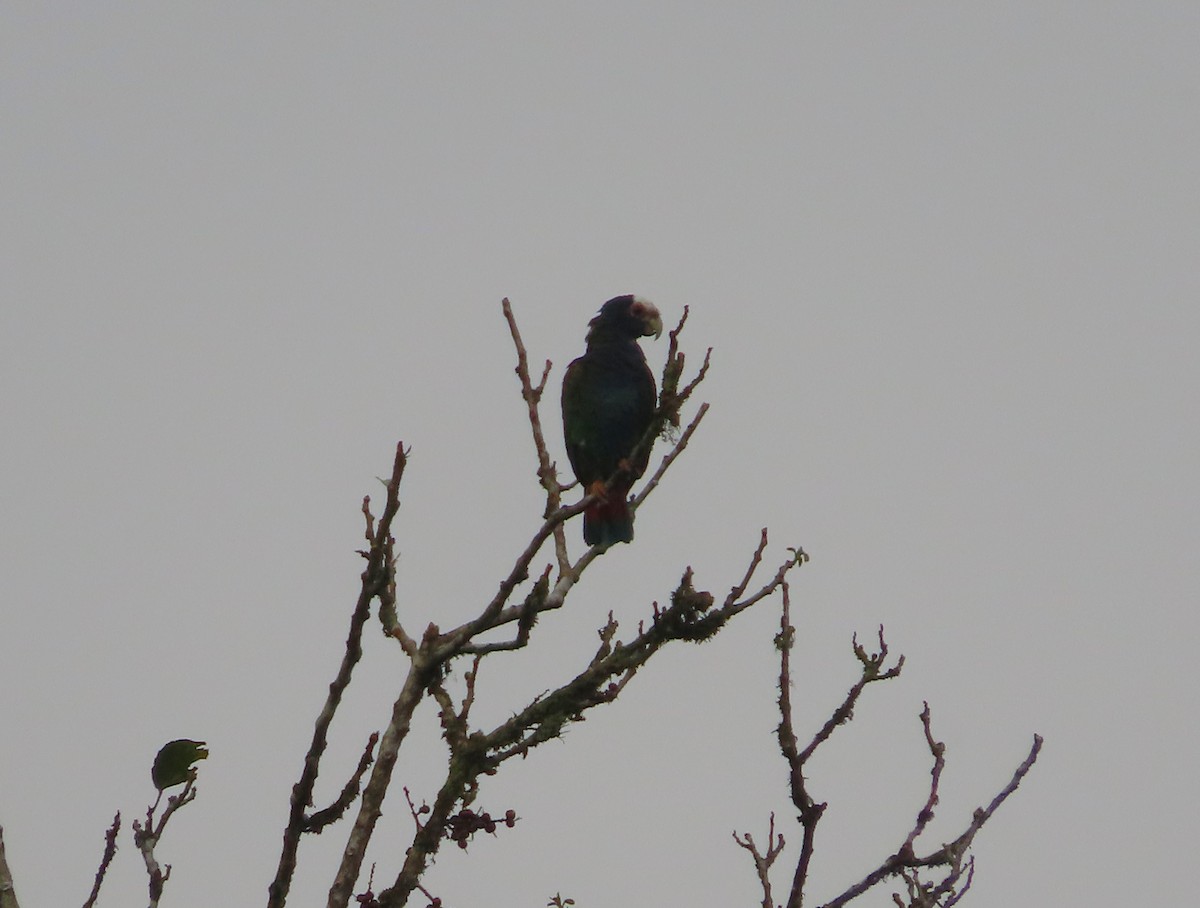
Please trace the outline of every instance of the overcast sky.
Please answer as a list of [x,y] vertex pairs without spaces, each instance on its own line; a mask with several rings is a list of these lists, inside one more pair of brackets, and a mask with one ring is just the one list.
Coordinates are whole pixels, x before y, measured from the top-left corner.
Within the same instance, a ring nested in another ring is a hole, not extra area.
[[[813,559],[793,577],[796,724],[812,733],[856,676],[849,638],[884,625],[904,675],[875,689],[811,767],[812,793],[830,805],[820,830],[811,897],[819,903],[868,871],[903,839],[926,792],[929,762],[917,716],[926,698],[949,759],[929,849],[952,837],[1003,786],[1039,732],[1046,747],[1030,778],[979,836],[971,906],[1185,904],[1194,899],[1198,752],[1196,679],[1200,330],[1200,4],[1098,2],[493,4],[5,3],[0,10],[0,820],[23,908],[83,902],[115,810],[130,823],[153,797],[148,765],[162,742],[185,735],[210,742],[198,800],[175,818],[159,855],[174,866],[164,905],[259,905],[274,872],[287,806],[358,588],[362,495],[378,497],[398,438],[413,446],[398,523],[401,613],[414,630],[475,615],[537,525],[541,506],[500,298],[511,297],[533,360],[562,366],[581,351],[587,321],[607,297],[632,291],[655,300],[669,324],[691,306],[684,342],[695,361],[714,346],[703,430],[638,518],[636,543],[611,550],[525,653],[484,666],[478,719],[499,721],[582,664],[610,608],[628,634],[692,564],[698,585],[721,594],[738,579],[764,525],[771,529],[771,564],[800,544]],[[796,855],[784,764],[773,742],[776,602],[743,615],[713,642],[663,653],[613,705],[484,785],[482,805],[521,814],[517,829],[441,858],[425,882],[450,905],[542,906],[557,891],[583,907],[759,904],[753,868],[729,833],[764,834],[773,809]],[[336,724],[317,801],[334,796],[371,730],[383,728],[405,664],[371,625],[363,670]],[[435,716],[423,710],[394,781],[432,800],[440,757]],[[304,844],[292,905],[322,905],[346,826]],[[412,823],[396,786],[368,859],[392,880]],[[144,873],[126,833],[100,905],[138,904]],[[553,390],[545,414],[554,454],[565,467]],[[657,370],[666,342],[646,344]],[[892,905],[887,888],[861,904]]]

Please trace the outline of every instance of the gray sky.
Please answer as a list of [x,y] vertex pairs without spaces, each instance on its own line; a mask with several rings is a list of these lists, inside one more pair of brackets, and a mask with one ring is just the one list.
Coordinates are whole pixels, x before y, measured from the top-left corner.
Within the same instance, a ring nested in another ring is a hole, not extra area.
[[[214,4],[32,4],[0,6],[0,408],[1,595],[0,820],[25,908],[83,902],[114,811],[130,822],[153,796],[147,768],[158,745],[180,735],[209,741],[199,800],[176,818],[159,856],[173,864],[170,905],[258,904],[273,873],[290,790],[341,647],[360,572],[361,495],[378,493],[397,438],[413,446],[398,529],[402,612],[412,627],[459,622],[479,610],[538,522],[534,461],[498,300],[511,296],[533,358],[562,366],[581,351],[586,322],[607,296],[633,291],[655,300],[669,323],[689,304],[688,349],[715,347],[707,421],[673,474],[639,514],[637,542],[609,553],[527,653],[485,669],[478,717],[500,719],[585,659],[609,608],[632,629],[691,563],[700,585],[721,594],[737,579],[763,525],[772,529],[771,562],[801,544],[813,558],[794,578],[797,724],[814,730],[855,676],[848,638],[884,624],[905,675],[875,690],[811,768],[813,793],[827,801],[811,895],[821,900],[873,867],[909,828],[929,777],[917,712],[927,698],[949,758],[930,846],[949,838],[1005,783],[1038,731],[1047,741],[1039,766],[980,836],[972,906],[1186,904],[1197,840],[1196,726],[1197,366],[1200,7],[1193,3],[813,4]],[[516,831],[441,858],[426,882],[451,905],[542,905],[557,890],[581,905],[756,905],[754,871],[729,832],[764,834],[769,811],[789,817],[784,764],[773,746],[776,609],[766,605],[705,646],[666,653],[610,707],[484,787],[483,805],[523,816]],[[382,726],[403,665],[372,627],[361,676],[337,723],[319,800],[332,798],[370,731]],[[293,904],[322,905],[343,828],[304,847]],[[396,780],[431,798],[441,751],[427,710]],[[390,880],[411,824],[397,786],[370,856]],[[145,878],[126,837],[100,904],[136,904]],[[547,408],[554,452],[564,465],[555,406]]]

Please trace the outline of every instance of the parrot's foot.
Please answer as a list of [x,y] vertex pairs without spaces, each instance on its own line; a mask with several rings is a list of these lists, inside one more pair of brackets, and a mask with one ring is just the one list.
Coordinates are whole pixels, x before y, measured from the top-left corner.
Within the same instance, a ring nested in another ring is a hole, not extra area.
[[607,502],[607,491],[605,481],[601,480],[595,480],[587,489],[588,494],[594,496],[601,502]]

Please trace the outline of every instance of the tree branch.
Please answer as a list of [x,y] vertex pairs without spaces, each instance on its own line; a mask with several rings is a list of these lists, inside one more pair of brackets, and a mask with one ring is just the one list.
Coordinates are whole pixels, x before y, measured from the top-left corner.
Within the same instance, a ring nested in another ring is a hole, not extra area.
[[[540,483],[546,492],[547,499],[543,517],[548,518],[560,509],[562,488],[557,477],[556,465],[550,458],[540,421],[539,406],[552,365],[550,359],[546,360],[541,379],[536,388],[532,384],[529,371],[527,354],[508,297],[502,300],[502,310],[509,327],[518,358],[516,370],[521,386],[522,396],[527,405],[528,415],[538,461],[537,473]],[[569,559],[565,537],[560,522],[554,529],[556,555],[560,573],[568,569]]]
[[[917,837],[913,833],[895,854],[884,860],[876,869],[838,896],[825,904],[822,908],[839,908],[890,876],[905,876],[905,872],[931,867],[947,867],[947,876],[939,884],[921,884],[915,873],[906,877],[918,887],[910,903],[915,908],[938,905],[942,896],[949,896],[945,905],[952,905],[960,899],[973,874],[973,860],[963,861],[975,835],[1000,806],[1018,787],[1037,759],[1043,739],[1035,734],[1033,744],[1027,757],[1018,767],[1009,783],[992,800],[986,808],[977,808],[967,829],[953,841],[925,856],[914,855],[911,843]],[[937,749],[942,748],[928,733],[926,737],[935,758],[935,773],[931,785],[931,792],[913,827],[918,836],[929,818],[922,815],[937,801],[937,781],[940,774]],[[962,890],[953,891],[965,871],[967,881]],[[922,724],[928,729],[928,707],[922,713]]]
[[135,819],[132,824],[135,844],[142,856],[148,876],[149,906],[155,908],[159,904],[165,883],[169,880],[171,865],[162,866],[158,862],[155,851],[167,824],[176,811],[195,799],[197,792],[195,785],[195,772],[193,768],[179,795],[169,796],[166,807],[156,823],[154,816],[159,800],[148,808],[144,825]]
[[357,796],[360,790],[362,777],[373,761],[373,750],[379,738],[378,732],[373,732],[369,738],[356,770],[343,788],[336,800],[327,807],[308,816],[305,822],[303,832],[319,833],[327,826],[341,818]]
[[[505,760],[528,754],[533,747],[558,737],[568,724],[581,720],[585,711],[615,699],[647,660],[673,639],[699,642],[711,638],[732,616],[745,609],[745,603],[734,600],[714,610],[712,594],[694,589],[693,573],[689,567],[671,596],[671,604],[664,610],[655,605],[650,621],[629,644],[615,641],[617,625],[611,616],[599,633],[601,645],[585,670],[554,690],[539,697],[488,733],[469,731],[446,692],[432,688],[441,703],[446,740],[451,744],[450,769],[442,788],[416,834],[394,885],[379,894],[379,904],[385,908],[404,905],[445,837],[456,806],[469,804],[476,794],[479,775],[494,773]],[[778,587],[788,570],[804,561],[793,553],[764,589]],[[761,562],[761,543],[754,557]],[[753,598],[762,599],[762,589]]]
[[[986,808],[977,809],[970,825],[956,840],[925,856],[915,855],[915,844],[933,817],[941,776],[945,766],[945,746],[933,736],[929,706],[925,702],[920,717],[926,742],[933,760],[929,792],[900,848],[870,873],[822,908],[839,908],[890,876],[903,877],[909,898],[906,904],[897,893],[892,898],[902,908],[948,908],[958,902],[972,883],[974,863],[966,854],[975,834],[1006,798],[1016,789],[1035,761],[1043,740],[1035,735],[1034,746],[1009,783]],[[790,620],[790,591],[787,582],[776,577],[782,587],[781,629],[775,641],[780,652],[779,703],[781,719],[778,729],[779,747],[789,766],[790,798],[798,811],[803,837],[787,904],[788,908],[801,908],[814,849],[816,828],[828,805],[812,798],[804,772],[805,764],[838,726],[851,720],[856,703],[868,684],[897,677],[903,668],[904,656],[887,668],[888,649],[881,626],[878,633],[879,649],[872,654],[853,637],[852,647],[861,667],[860,678],[802,751],[792,721],[790,652],[796,634]],[[770,901],[770,881],[765,877],[777,854],[761,855],[747,835],[740,840],[735,832],[735,841],[752,853],[759,878]],[[752,558],[746,578],[732,590],[726,605],[742,596],[761,558],[762,544]],[[919,870],[932,867],[945,868],[944,877],[934,882],[922,882]],[[761,590],[742,602],[755,601]],[[797,561],[805,556],[797,552]]]
[[276,875],[268,889],[268,908],[283,908],[295,870],[300,837],[309,830],[310,819],[305,815],[313,800],[313,793],[322,757],[327,747],[328,731],[356,665],[362,656],[362,631],[369,616],[371,599],[381,596],[381,619],[385,596],[393,617],[393,635],[401,634],[402,644],[406,638],[395,619],[394,596],[394,542],[390,530],[392,521],[399,509],[399,487],[407,461],[407,454],[401,442],[397,447],[384,510],[376,529],[369,508],[369,499],[364,499],[363,510],[367,525],[366,536],[370,549],[362,553],[368,564],[361,576],[361,589],[352,615],[343,658],[315,724],[314,732],[299,781],[293,786],[288,821],[284,831],[282,851]]
[[344,908],[348,903],[360,873],[366,849],[382,811],[382,804],[387,792],[400,747],[409,732],[413,713],[422,700],[428,681],[427,674],[428,668],[423,654],[427,650],[429,637],[413,660],[400,693],[393,705],[391,719],[380,740],[376,761],[367,785],[360,798],[359,811],[346,843],[340,865],[330,890],[327,905],[331,908]]
[[763,893],[762,908],[775,908],[769,872],[772,865],[786,844],[783,835],[775,833],[775,815],[773,811],[770,816],[767,840],[768,845],[766,854],[761,853],[751,835],[747,833],[740,837],[735,830],[732,837],[738,845],[751,853]]
[[[92,889],[82,908],[93,908],[97,899],[107,871],[115,855],[117,847],[116,842],[121,823],[120,811],[118,811],[105,835],[105,847],[99,867],[95,876]],[[4,901],[0,899],[0,906]]]

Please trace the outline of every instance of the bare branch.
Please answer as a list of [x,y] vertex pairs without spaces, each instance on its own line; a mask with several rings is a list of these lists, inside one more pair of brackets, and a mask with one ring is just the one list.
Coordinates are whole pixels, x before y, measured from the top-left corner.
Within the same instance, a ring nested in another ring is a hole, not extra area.
[[678,396],[680,400],[687,400],[695,389],[706,377],[710,364],[713,348],[709,347],[706,352],[705,358],[696,376],[680,391]]
[[[503,608],[514,588],[529,577],[529,565],[548,537],[569,518],[584,511],[590,499],[586,498],[577,504],[558,509],[545,520],[521,555],[507,577],[501,582],[499,590],[478,617],[444,634],[444,646],[447,656],[461,652],[466,643],[479,633],[520,618],[522,606],[514,607],[511,611]],[[567,576],[575,572],[569,571]]]
[[395,618],[394,543],[391,533],[391,524],[399,509],[399,488],[407,461],[407,453],[402,442],[396,448],[391,478],[386,485],[387,493],[385,506],[377,527],[373,526],[368,499],[364,499],[363,510],[366,520],[369,551],[363,553],[368,565],[361,575],[361,589],[352,615],[343,658],[315,724],[313,736],[300,777],[292,791],[288,821],[284,831],[282,851],[276,875],[269,887],[268,908],[283,908],[295,870],[299,840],[311,822],[305,813],[312,804],[313,793],[322,757],[327,747],[328,731],[357,663],[362,657],[362,631],[369,616],[371,600],[379,596],[382,621],[386,610],[391,612],[391,633],[404,643],[407,639]]
[[373,761],[373,750],[379,738],[378,732],[373,732],[369,738],[356,770],[343,788],[338,797],[331,805],[310,815],[305,822],[303,832],[319,833],[327,826],[341,818],[357,796],[361,788],[362,777]]
[[820,745],[830,737],[836,728],[852,719],[854,706],[868,684],[897,677],[901,672],[904,662],[904,656],[899,657],[895,665],[885,671],[882,667],[887,659],[889,650],[883,637],[883,629],[881,625],[879,632],[880,650],[874,654],[867,653],[857,641],[856,634],[852,639],[852,647],[862,666],[862,673],[858,681],[852,686],[844,700],[813,738],[800,756],[802,762],[806,762]]
[[[552,365],[550,360],[546,361],[540,383],[535,387],[531,384],[527,354],[509,301],[506,297],[502,302],[502,310],[509,327],[518,357],[516,370],[521,386],[522,396],[527,405],[528,415],[538,461],[538,477],[547,497],[546,505],[543,516],[547,518],[560,509],[562,488],[559,483],[555,464],[550,458],[540,421],[539,406]],[[569,560],[564,533],[560,523],[554,530],[556,554],[560,572],[567,570]]]
[[[969,828],[954,841],[923,857],[915,855],[915,844],[934,815],[940,780],[945,764],[945,746],[933,736],[929,706],[926,702],[920,715],[925,739],[933,760],[929,792],[902,846],[865,877],[822,908],[840,908],[889,876],[903,877],[907,891],[907,903],[898,892],[892,898],[902,908],[947,908],[957,903],[972,883],[974,862],[966,853],[976,832],[1018,786],[1035,761],[1043,739],[1035,735],[1034,746],[1009,783],[986,808],[977,809]],[[782,617],[776,644],[780,651],[779,703],[781,719],[778,731],[780,749],[788,763],[791,800],[797,809],[804,837],[787,904],[788,908],[801,908],[814,846],[815,829],[828,805],[815,802],[808,789],[804,769],[806,763],[838,726],[850,720],[857,701],[868,684],[897,677],[904,666],[903,656],[887,668],[888,650],[882,625],[878,632],[879,651],[869,652],[853,636],[852,649],[861,666],[861,677],[804,749],[800,751],[792,720],[790,655],[796,632],[790,621],[790,591],[787,582],[782,582]],[[742,595],[761,553],[761,547],[752,559],[746,580],[732,591],[727,602]],[[937,881],[925,882],[920,877],[921,868],[944,867],[944,874]],[[755,860],[761,881],[764,867]]]
[[[790,653],[794,643],[795,631],[790,619],[790,586],[784,581],[782,587],[781,630],[775,642],[780,651],[779,704],[781,718],[778,733],[780,748],[789,766],[789,784],[792,802],[798,810],[802,829],[801,852],[794,872],[792,885],[789,891],[788,908],[798,908],[802,903],[803,893],[814,848],[816,828],[826,808],[826,803],[817,803],[808,792],[803,770],[806,757],[800,754],[793,724],[791,701]],[[743,582],[742,590],[736,589],[731,595],[740,596],[745,587]]]
[[931,714],[927,700],[920,715],[927,744],[934,761],[931,773],[931,781],[929,793],[925,805],[918,813],[917,818],[899,853],[908,856],[912,855],[915,841],[924,831],[928,823],[934,817],[934,808],[938,802],[938,788],[941,775],[945,765],[945,745],[934,739],[931,727]]
[[775,833],[775,815],[773,811],[770,815],[766,854],[761,853],[751,835],[747,833],[740,838],[736,830],[733,834],[734,841],[741,847],[750,852],[756,868],[757,875],[763,890],[762,908],[775,908],[769,872],[772,865],[785,845],[784,835]]
[[340,865],[330,890],[327,905],[332,906],[346,906],[359,876],[366,849],[382,811],[382,804],[386,795],[401,744],[407,736],[414,711],[421,701],[428,682],[426,656],[431,641],[428,635],[418,651],[410,656],[412,663],[400,693],[393,705],[391,719],[380,740],[376,761],[370,777],[359,801],[359,811],[346,843]]
[[632,501],[629,508],[635,512],[641,504],[657,487],[666,472],[685,448],[709,409],[709,404],[703,403],[679,439],[663,459],[659,466]]
[[[732,593],[727,598],[723,606],[732,617],[771,595],[782,586],[788,572],[794,568],[808,562],[809,556],[800,548],[789,549],[790,557],[781,564],[773,578],[750,596],[736,601]],[[757,569],[758,563],[753,561],[747,572],[747,581]],[[744,582],[734,589],[740,596],[744,588]],[[762,550],[762,540],[756,553]],[[764,539],[766,531],[764,527]]]
[[[469,824],[478,822],[480,814],[452,814],[457,804],[468,804],[474,796],[479,775],[493,772],[506,760],[527,754],[533,747],[558,737],[566,725],[581,719],[585,711],[615,699],[641,667],[660,648],[673,640],[706,641],[745,605],[737,602],[714,610],[712,594],[694,589],[690,568],[686,570],[666,609],[655,607],[651,622],[629,643],[614,642],[617,626],[611,616],[600,632],[600,647],[586,669],[568,682],[538,698],[489,733],[473,732],[457,724],[460,717],[446,718],[454,713],[453,703],[438,684],[430,682],[430,689],[441,704],[444,723],[450,723],[446,736],[451,743],[450,767],[445,781],[415,838],[394,885],[379,895],[380,906],[397,906],[405,903],[446,834],[455,822]],[[803,560],[792,555],[781,571],[780,577]],[[441,642],[434,643],[437,659],[447,658]],[[555,587],[581,571],[578,564]],[[478,647],[477,656],[494,650]],[[587,555],[599,553],[594,546]]]
[[504,610],[497,616],[493,628],[516,619],[518,625],[515,639],[484,644],[469,643],[463,646],[459,652],[479,657],[489,653],[523,648],[527,643],[532,629],[540,612],[546,610],[545,602],[548,594],[551,566],[547,565],[542,575],[534,585],[524,602],[518,606],[512,606]]
[[[93,886],[88,898],[82,908],[93,908],[108,869],[115,855],[117,847],[116,842],[121,823],[120,811],[115,814],[113,821],[105,835],[105,846],[100,864],[95,877]],[[0,906],[4,899],[0,898]]]
[[[761,532],[759,545],[751,558],[746,571],[741,581],[732,588],[725,601],[726,606],[732,603],[743,595],[753,576],[761,562],[768,542],[768,530],[764,527]],[[785,621],[787,607],[785,604]]]
[[965,831],[951,843],[923,858],[918,859],[919,864],[927,866],[944,863],[943,858],[964,852],[970,845],[975,835],[1009,796],[1015,792],[1036,761],[1043,743],[1043,738],[1035,733],[1033,744],[1025,760],[1019,765],[1010,781],[992,800],[986,808],[978,808],[974,811],[971,823]]
[[162,794],[161,790],[154,804],[147,809],[145,824],[134,819],[132,826],[135,844],[142,856],[148,876],[149,908],[156,908],[162,895],[164,885],[170,877],[171,865],[161,866],[156,858],[155,849],[161,838],[167,824],[176,811],[195,799],[197,792],[195,785],[195,772],[193,768],[179,795],[169,796],[166,807],[156,823],[154,814]]
[[[410,812],[417,830],[421,829],[423,823],[420,816],[429,812],[429,806],[423,803],[421,807],[417,808],[414,803],[409,789],[406,785],[403,790]],[[373,881],[374,864],[372,870],[372,879]]]
[[[947,867],[947,875],[941,883],[924,891],[922,898],[932,897],[936,900],[926,903],[934,906],[942,896],[950,896],[947,905],[957,901],[970,883],[974,863],[968,860],[964,865],[966,853],[975,835],[1000,806],[1018,787],[1037,759],[1043,739],[1035,734],[1033,745],[1027,757],[1018,767],[1010,781],[986,808],[977,808],[967,829],[952,842],[923,857],[914,855],[911,849],[904,847],[881,863],[879,867],[834,899],[826,903],[822,908],[840,908],[886,878],[924,867]],[[967,883],[954,894],[954,888],[964,872],[968,872]],[[923,826],[919,815],[916,825]],[[936,803],[936,787],[932,800]]]

